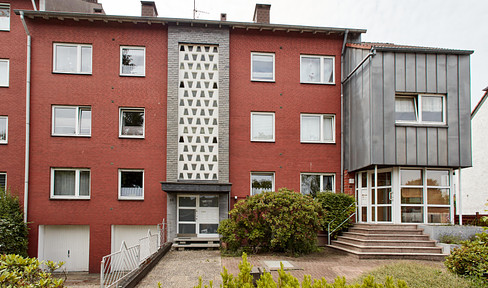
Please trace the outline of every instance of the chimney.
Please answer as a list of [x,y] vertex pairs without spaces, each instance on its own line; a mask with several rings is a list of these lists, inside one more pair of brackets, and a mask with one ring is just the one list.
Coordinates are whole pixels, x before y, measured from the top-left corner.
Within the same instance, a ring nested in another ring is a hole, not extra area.
[[156,10],[156,5],[154,1],[141,1],[141,16],[146,17],[157,17],[158,15],[157,8]]
[[227,14],[226,13],[222,13],[220,14],[221,18],[220,16],[220,21],[226,21],[227,19]]
[[255,10],[254,13],[253,22],[257,23],[268,24],[270,23],[270,9],[271,5],[269,4],[256,4]]

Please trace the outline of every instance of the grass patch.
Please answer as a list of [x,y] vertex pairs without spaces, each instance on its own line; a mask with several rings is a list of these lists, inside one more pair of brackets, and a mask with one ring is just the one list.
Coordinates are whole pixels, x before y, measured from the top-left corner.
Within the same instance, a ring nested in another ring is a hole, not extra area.
[[363,279],[370,275],[374,276],[375,280],[381,284],[385,281],[387,276],[393,277],[395,281],[400,279],[405,281],[409,287],[422,288],[444,288],[448,287],[453,288],[488,287],[479,281],[475,282],[465,278],[460,277],[444,269],[441,269],[434,267],[428,265],[410,262],[399,262],[399,263],[387,265],[381,267],[369,273],[366,273],[357,278],[355,283],[361,283]]

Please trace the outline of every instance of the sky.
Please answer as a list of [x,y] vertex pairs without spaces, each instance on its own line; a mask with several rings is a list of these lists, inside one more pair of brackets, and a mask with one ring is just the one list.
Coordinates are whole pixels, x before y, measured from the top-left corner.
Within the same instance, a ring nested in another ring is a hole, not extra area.
[[[473,50],[471,57],[471,107],[474,108],[484,93],[482,89],[488,87],[488,25],[486,21],[486,13],[488,6],[488,0],[333,0],[155,0],[159,17],[178,18],[193,18],[194,2],[198,12],[196,18],[208,20],[220,20],[220,13],[227,13],[227,21],[252,22],[254,10],[256,3],[271,4],[270,23],[313,26],[368,29],[362,36],[362,41],[377,42],[467,50]],[[98,0],[103,6],[107,15],[120,15],[141,16],[140,0]]]

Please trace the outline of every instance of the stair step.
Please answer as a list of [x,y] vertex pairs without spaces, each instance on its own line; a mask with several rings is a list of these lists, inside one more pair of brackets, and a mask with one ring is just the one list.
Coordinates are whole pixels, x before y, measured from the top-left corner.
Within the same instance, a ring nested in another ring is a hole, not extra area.
[[397,229],[410,230],[414,230],[418,229],[418,226],[414,224],[375,224],[361,223],[357,223],[359,224],[355,224],[354,227],[367,228],[374,228],[372,229],[379,228],[390,228]]
[[352,227],[347,231],[352,232],[354,232],[366,234],[391,234],[412,235],[422,235],[423,233],[423,229],[398,229],[394,227],[389,228],[387,227],[372,228],[362,227]]
[[403,234],[405,235],[399,234],[369,234],[357,232],[343,232],[343,236],[347,236],[353,238],[363,239],[368,240],[401,240],[405,241],[420,240],[429,240],[429,236],[428,235],[420,234],[413,235]]
[[442,247],[422,247],[400,246],[365,246],[353,244],[339,241],[335,241],[331,243],[333,246],[337,246],[345,248],[349,250],[369,253],[367,252],[384,253],[423,253],[442,254]]
[[418,247],[436,247],[436,241],[432,240],[411,240],[405,241],[404,237],[402,240],[382,239],[377,239],[379,240],[371,239],[360,239],[352,237],[343,236],[339,236],[337,240],[342,242],[346,242],[358,245],[365,246],[387,246]]
[[183,247],[184,248],[216,248],[220,247],[220,244],[204,244],[200,243],[184,244],[176,244],[178,243],[174,244],[173,243],[172,247],[177,248]]
[[390,253],[380,252],[360,252],[352,250],[343,247],[333,246],[335,245],[330,245],[326,247],[328,247],[342,251],[346,252],[359,258],[360,259],[393,259],[416,260],[445,261],[446,254],[429,253],[394,253],[388,252]]

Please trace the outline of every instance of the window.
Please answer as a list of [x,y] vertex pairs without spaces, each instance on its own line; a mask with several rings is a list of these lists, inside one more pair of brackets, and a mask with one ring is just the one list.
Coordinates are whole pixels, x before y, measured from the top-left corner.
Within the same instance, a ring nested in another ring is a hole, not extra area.
[[53,105],[52,136],[91,136],[91,107],[65,106],[54,106]]
[[0,116],[0,144],[7,144],[8,142],[8,117],[6,116]]
[[119,133],[119,137],[130,138],[144,138],[145,127],[144,122],[145,114],[145,110],[140,108],[120,108],[120,120]]
[[252,172],[251,175],[251,195],[254,195],[259,194],[265,192],[270,192],[275,190],[274,187],[274,173],[270,172]]
[[144,170],[119,170],[119,199],[136,200],[144,200]]
[[275,141],[274,131],[275,129],[275,113],[255,112],[251,112],[251,141],[256,141],[271,142]]
[[120,75],[125,76],[145,76],[145,47],[130,47],[122,46],[120,52],[121,61],[120,66]]
[[305,195],[309,195],[310,194],[315,195],[316,192],[325,191],[335,191],[335,185],[334,174],[312,173],[302,173],[301,176],[301,193]]
[[0,87],[8,87],[9,85],[9,60],[7,59],[0,59]]
[[7,186],[6,183],[7,185],[7,174],[5,173],[0,173],[0,189],[1,191],[5,191]]
[[395,98],[395,115],[397,123],[429,124],[446,124],[445,108],[446,106],[445,95],[436,95],[420,94],[418,95],[397,95]]
[[312,143],[335,143],[335,116],[327,114],[323,115],[317,114],[301,114],[301,142]]
[[92,74],[92,45],[86,44],[64,44],[54,43],[53,72],[58,73],[65,73],[88,74]]
[[273,53],[251,53],[251,81],[266,81],[273,82],[275,79],[274,73],[275,71],[275,64],[274,66],[275,54]]
[[10,5],[8,4],[0,4],[0,31],[10,31]]
[[90,199],[90,169],[52,168],[51,171],[51,199],[70,199],[74,198],[79,199]]
[[331,56],[323,56],[301,55],[300,58],[300,82],[303,83],[330,84],[335,84],[334,70],[335,64],[335,57]]

